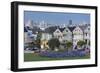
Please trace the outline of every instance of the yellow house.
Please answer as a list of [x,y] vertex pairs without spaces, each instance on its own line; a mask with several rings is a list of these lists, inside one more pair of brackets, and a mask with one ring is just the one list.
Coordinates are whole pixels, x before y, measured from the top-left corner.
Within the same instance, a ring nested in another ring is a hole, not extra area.
[[48,49],[49,48],[48,43],[48,39],[49,41],[52,37],[52,35],[48,33],[43,32],[42,34],[41,43],[41,48],[44,49]]
[[49,48],[48,41],[49,40],[42,40],[41,43],[41,48],[44,49],[48,49]]

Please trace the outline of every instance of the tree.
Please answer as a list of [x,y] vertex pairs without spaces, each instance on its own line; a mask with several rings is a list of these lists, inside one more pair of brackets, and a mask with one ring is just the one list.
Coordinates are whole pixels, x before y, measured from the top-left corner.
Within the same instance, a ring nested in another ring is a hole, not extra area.
[[41,43],[41,39],[42,35],[43,34],[39,33],[38,32],[37,37],[35,41],[36,46],[39,48],[40,48]]
[[77,44],[80,48],[81,47],[87,43],[83,41],[78,41]]
[[68,50],[72,48],[73,43],[69,41],[66,42],[67,48]]
[[52,51],[53,49],[54,51],[55,47],[59,48],[60,43],[58,39],[57,38],[53,38],[49,40],[48,43],[48,44]]

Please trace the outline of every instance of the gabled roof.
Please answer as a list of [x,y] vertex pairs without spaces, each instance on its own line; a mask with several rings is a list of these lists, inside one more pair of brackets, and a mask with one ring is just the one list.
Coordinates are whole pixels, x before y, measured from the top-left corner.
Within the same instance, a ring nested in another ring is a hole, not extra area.
[[35,33],[40,32],[46,33],[53,34],[53,32],[54,32],[58,29],[62,32],[67,28],[72,32],[73,32],[73,31],[76,27],[80,27],[78,28],[82,29],[83,32],[89,25],[82,25],[84,26],[80,25],[82,26],[76,26],[63,28],[61,28],[58,26],[53,26],[49,27],[44,30],[42,30],[38,27],[37,26],[33,26],[33,29],[29,28],[31,27],[25,26],[24,28],[24,32],[32,31],[33,34],[37,34]]
[[58,28],[61,32],[64,31],[65,28]]
[[83,25],[85,26],[79,26],[82,30],[83,32],[87,27],[87,25]]
[[28,32],[25,26],[24,28],[24,32]]
[[43,31],[39,28],[35,26],[34,26],[32,30],[33,34],[36,34],[36,32],[41,32]]
[[51,34],[59,27],[55,26],[52,26],[54,27],[50,27],[46,28],[44,32],[46,33],[50,33]]
[[81,31],[85,31],[88,27],[89,25],[90,27],[90,24],[86,24],[82,26],[78,26],[83,30]]
[[68,28],[71,32],[77,27],[74,26],[72,27],[68,27]]
[[28,26],[26,26],[24,27],[28,30],[30,30],[32,29]]
[[26,26],[24,28],[24,32],[27,32],[32,30],[30,27]]
[[32,30],[30,27],[26,26],[25,28],[24,26],[24,32],[32,31],[33,34],[36,34],[36,32],[41,32],[42,30],[40,28],[36,27],[35,26]]

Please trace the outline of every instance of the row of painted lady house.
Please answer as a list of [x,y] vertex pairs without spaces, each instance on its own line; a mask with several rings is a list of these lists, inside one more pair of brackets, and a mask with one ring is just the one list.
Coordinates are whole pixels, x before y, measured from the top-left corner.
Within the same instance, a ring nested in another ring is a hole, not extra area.
[[[42,36],[41,39],[41,41],[45,40],[46,41],[50,40],[52,38],[58,38],[60,42],[61,43],[65,43],[63,42],[69,41],[73,42],[73,45],[77,45],[77,42],[81,40],[84,41],[88,42],[87,43],[87,45],[90,41],[90,24],[80,25],[70,26],[62,27],[62,28],[58,26],[51,26],[43,29],[43,30],[38,27],[34,26],[32,25],[34,24],[30,24],[30,25],[25,26],[25,29],[28,29],[28,31],[25,31],[25,43],[28,43],[34,41],[35,40],[37,36],[37,35],[40,31]],[[33,38],[30,37],[34,37],[34,39],[34,40],[33,39]]]
[[60,42],[63,42],[61,43],[68,41],[72,41],[73,43],[73,44],[77,45],[77,43],[79,40],[83,40],[87,42],[87,45],[89,43],[90,39],[90,26],[88,25],[89,26],[86,25],[84,26],[79,26],[67,27],[63,28],[51,27],[44,30],[46,31],[42,33],[42,37],[41,40],[45,40],[43,39],[50,40],[52,38],[58,38]]

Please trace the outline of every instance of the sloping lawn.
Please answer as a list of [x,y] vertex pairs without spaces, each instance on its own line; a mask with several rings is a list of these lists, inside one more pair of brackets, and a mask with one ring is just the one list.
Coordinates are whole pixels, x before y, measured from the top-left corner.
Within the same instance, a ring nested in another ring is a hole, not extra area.
[[87,55],[83,57],[71,57],[59,58],[51,58],[43,56],[41,56],[37,53],[24,53],[24,60],[25,62],[32,61],[44,61],[57,60],[68,60],[81,59],[89,59],[90,57],[90,55]]

